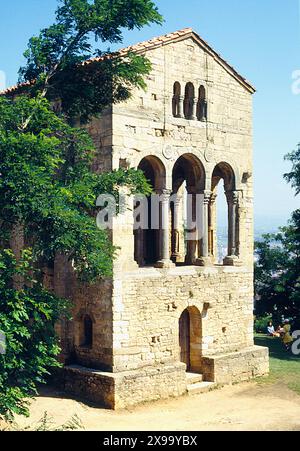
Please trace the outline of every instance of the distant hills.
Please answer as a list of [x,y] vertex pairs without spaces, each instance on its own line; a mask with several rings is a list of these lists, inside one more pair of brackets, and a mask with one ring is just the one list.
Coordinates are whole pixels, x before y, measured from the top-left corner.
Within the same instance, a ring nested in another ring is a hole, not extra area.
[[[276,233],[280,227],[286,226],[288,221],[286,216],[278,215],[269,216],[261,215],[255,215],[254,228],[254,238],[256,241],[261,239],[263,235],[271,233]],[[220,263],[227,254],[227,226],[222,226],[219,224],[227,224],[226,214],[223,213],[219,214],[218,240],[218,256]]]

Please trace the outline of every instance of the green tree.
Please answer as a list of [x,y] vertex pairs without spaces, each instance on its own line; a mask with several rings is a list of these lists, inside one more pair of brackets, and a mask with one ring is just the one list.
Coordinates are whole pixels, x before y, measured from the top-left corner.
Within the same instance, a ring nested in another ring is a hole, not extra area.
[[285,179],[290,183],[295,190],[296,192],[296,196],[300,194],[300,143],[299,143],[296,150],[286,155],[285,160],[290,161],[292,164],[292,170],[284,175]]
[[[69,118],[78,116],[82,121],[86,121],[92,116],[99,114],[110,104],[128,99],[133,87],[145,88],[144,76],[149,73],[151,66],[146,57],[129,52],[124,55],[117,53],[113,54],[103,48],[95,48],[94,44],[101,43],[103,47],[113,43],[122,43],[122,30],[139,28],[152,23],[162,23],[162,18],[151,0],[61,0],[61,5],[57,10],[55,24],[41,31],[39,35],[30,39],[28,48],[24,55],[27,60],[26,66],[20,69],[20,82],[34,83],[30,90],[34,96],[38,92],[52,100],[60,99],[63,111]],[[24,126],[28,123],[25,119]]]
[[[256,251],[258,258],[255,268],[255,284],[256,292],[260,297],[256,310],[258,315],[272,314],[275,321],[280,321],[282,316],[286,317],[295,318],[295,326],[300,328],[300,208],[293,213],[288,226],[281,228],[277,234],[273,234],[265,235],[262,241],[256,243]],[[286,180],[291,183],[298,196],[300,192],[300,145],[297,150],[287,155],[286,159],[292,163],[292,168],[291,172],[285,175]]]
[[[28,414],[28,397],[36,393],[36,385],[42,382],[48,373],[47,368],[58,366],[56,357],[59,352],[59,347],[54,328],[55,323],[61,316],[69,310],[67,302],[46,291],[38,281],[33,279],[32,257],[29,251],[23,251],[21,258],[17,261],[13,253],[9,250],[1,250],[0,255],[0,267],[1,271],[0,284],[0,327],[6,338],[7,345],[5,353],[0,355],[0,417],[10,420],[14,419],[12,414]],[[22,290],[12,289],[11,280],[17,274],[24,278],[26,282]]]
[[[103,193],[113,193],[117,198],[119,186],[127,186],[131,193],[150,193],[150,187],[142,172],[133,170],[120,170],[100,175],[92,173],[91,166],[95,151],[93,142],[85,130],[72,126],[79,118],[83,123],[92,116],[101,114],[105,107],[130,97],[133,87],[145,87],[144,77],[152,67],[146,58],[132,54],[122,55],[93,51],[92,39],[105,43],[122,42],[122,29],[132,29],[163,20],[151,0],[62,0],[57,12],[55,24],[31,39],[26,53],[27,63],[20,71],[20,81],[27,82],[20,89],[17,97],[0,97],[0,241],[2,249],[0,255],[0,328],[7,337],[7,353],[0,356],[0,416],[11,418],[14,413],[28,414],[25,398],[35,392],[37,383],[44,381],[49,367],[57,364],[55,358],[60,351],[53,326],[60,316],[66,314],[66,302],[43,288],[41,275],[35,268],[52,263],[57,253],[64,254],[71,261],[78,276],[86,282],[111,274],[115,251],[106,232],[96,228],[95,213],[96,198]],[[11,248],[12,233],[17,227],[23,229],[26,246],[21,257],[14,254]],[[98,58],[94,62],[87,64],[82,63],[93,56]],[[53,110],[54,101],[60,104],[59,110]]]

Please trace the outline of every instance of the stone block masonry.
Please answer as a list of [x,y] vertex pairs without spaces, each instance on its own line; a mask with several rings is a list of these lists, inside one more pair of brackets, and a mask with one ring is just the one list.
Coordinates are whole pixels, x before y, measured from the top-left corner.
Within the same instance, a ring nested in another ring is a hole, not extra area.
[[[97,173],[131,167],[141,169],[152,186],[154,193],[161,195],[158,230],[136,230],[137,220],[132,213],[137,206],[136,199],[128,198],[128,209],[114,220],[110,234],[112,242],[119,250],[111,279],[102,280],[92,286],[83,286],[75,279],[72,269],[62,257],[58,257],[54,267],[53,288],[59,295],[72,299],[74,305],[73,320],[57,325],[63,349],[61,359],[66,365],[61,375],[61,384],[66,391],[114,409],[186,393],[189,382],[186,374],[196,373],[195,380],[218,384],[235,383],[268,373],[268,349],[254,347],[253,328],[253,195],[252,134],[252,95],[256,90],[192,30],[187,29],[132,47],[133,51],[146,55],[152,63],[152,70],[146,81],[147,90],[136,90],[127,102],[112,106],[101,117],[90,122],[87,126],[97,150],[92,169]],[[217,222],[218,187],[220,182],[224,188],[228,210],[228,253],[222,264],[217,259]],[[195,216],[198,207],[201,213],[201,230],[196,228],[192,239],[187,240],[187,215]],[[191,209],[187,208],[188,195],[192,198]],[[175,206],[169,202],[174,194],[176,198]]]

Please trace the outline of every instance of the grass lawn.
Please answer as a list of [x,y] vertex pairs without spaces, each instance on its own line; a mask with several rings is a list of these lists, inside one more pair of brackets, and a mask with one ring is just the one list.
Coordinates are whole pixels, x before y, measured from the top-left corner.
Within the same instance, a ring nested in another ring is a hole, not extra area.
[[256,335],[255,340],[256,345],[268,347],[270,351],[270,376],[259,378],[258,382],[265,383],[282,383],[299,394],[300,396],[300,356],[296,356],[291,353],[286,351],[280,339],[269,337],[265,335]]

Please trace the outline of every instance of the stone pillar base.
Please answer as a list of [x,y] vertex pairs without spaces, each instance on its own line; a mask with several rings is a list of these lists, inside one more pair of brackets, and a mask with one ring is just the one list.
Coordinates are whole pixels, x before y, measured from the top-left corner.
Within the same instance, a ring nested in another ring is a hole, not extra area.
[[174,268],[176,265],[170,260],[160,260],[162,261],[158,261],[154,266],[154,267],[159,269],[166,268],[166,269],[170,268]]
[[243,266],[243,262],[241,261],[239,257],[235,256],[228,256],[224,258],[223,262],[224,266],[234,266],[236,267]]
[[195,265],[198,266],[212,266],[212,261],[211,257],[202,257],[195,260]]

